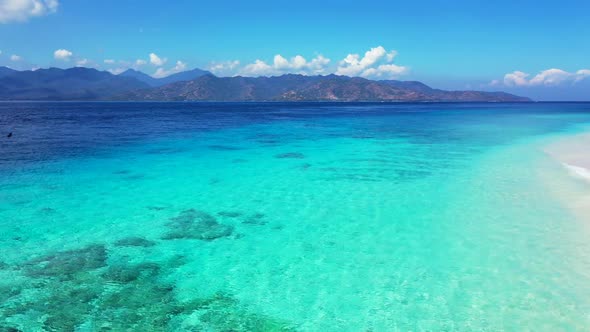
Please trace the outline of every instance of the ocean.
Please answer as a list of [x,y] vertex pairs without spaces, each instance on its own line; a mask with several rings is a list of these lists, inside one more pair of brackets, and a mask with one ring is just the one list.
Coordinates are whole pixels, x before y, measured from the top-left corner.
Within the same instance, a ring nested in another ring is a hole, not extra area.
[[546,145],[590,130],[590,103],[152,103],[0,102],[0,331],[525,331],[588,331],[590,324],[590,219],[574,211],[568,202],[590,194],[590,184],[572,175],[565,166],[545,152]]

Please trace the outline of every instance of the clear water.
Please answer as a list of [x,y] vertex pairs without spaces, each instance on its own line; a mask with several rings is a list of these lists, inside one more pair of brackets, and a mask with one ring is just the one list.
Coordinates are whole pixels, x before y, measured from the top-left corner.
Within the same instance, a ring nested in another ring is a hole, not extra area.
[[542,151],[548,142],[585,130],[590,122],[590,104],[351,104],[29,103],[1,103],[0,131],[14,133],[12,138],[0,137],[0,329],[30,331],[588,331],[590,324],[590,248],[588,220],[576,218],[563,202],[588,191]]

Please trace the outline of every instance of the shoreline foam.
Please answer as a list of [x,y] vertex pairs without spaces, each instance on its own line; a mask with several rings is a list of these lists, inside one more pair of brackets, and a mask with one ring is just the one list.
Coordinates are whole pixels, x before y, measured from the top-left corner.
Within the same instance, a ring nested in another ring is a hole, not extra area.
[[583,179],[590,182],[590,169],[583,167],[573,165],[566,163],[562,163],[562,164],[572,175]]

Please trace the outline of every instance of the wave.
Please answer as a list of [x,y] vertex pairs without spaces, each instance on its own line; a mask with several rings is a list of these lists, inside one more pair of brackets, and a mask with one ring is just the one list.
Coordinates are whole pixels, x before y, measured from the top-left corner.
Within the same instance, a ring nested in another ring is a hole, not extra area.
[[584,167],[574,165],[566,163],[562,163],[568,170],[571,173],[576,176],[582,178],[587,181],[590,181],[590,170]]

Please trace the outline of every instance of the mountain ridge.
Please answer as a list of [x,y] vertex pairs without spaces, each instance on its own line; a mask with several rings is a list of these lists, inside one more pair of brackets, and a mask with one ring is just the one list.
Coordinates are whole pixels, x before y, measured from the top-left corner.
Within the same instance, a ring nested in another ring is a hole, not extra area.
[[117,75],[123,77],[131,77],[148,84],[152,87],[157,87],[176,82],[181,81],[185,81],[192,80],[204,75],[212,74],[208,71],[202,70],[197,68],[172,74],[168,76],[157,78],[151,76],[143,72],[136,70],[130,68],[123,72]]
[[421,82],[413,81],[375,81],[357,77],[338,76],[333,74],[325,76],[309,76],[290,74],[280,76],[262,77],[218,77],[211,75],[205,75],[190,81],[178,82],[155,88],[136,90],[114,97],[115,100],[176,101],[340,101],[344,102],[365,101],[430,101],[434,102],[443,101],[451,102],[456,101],[474,102],[479,101],[487,101],[494,102],[511,101],[528,102],[529,98],[517,96],[503,92],[465,91],[449,91],[434,89]]
[[0,67],[0,100],[103,100],[136,101],[269,101],[295,102],[299,101],[374,102],[526,102],[531,99],[502,92],[464,91],[450,91],[435,89],[419,81],[374,80],[332,74],[324,76],[309,76],[294,74],[266,77],[218,77],[204,70],[196,69],[174,74],[164,78],[157,79],[139,71],[130,70],[118,75],[92,68],[78,67],[64,69],[52,68],[24,71],[17,71],[4,67]]
[[67,69],[52,68],[24,71],[16,71],[0,77],[0,100],[95,100],[130,91],[149,87],[148,85],[135,79],[115,76],[108,72],[84,67],[75,67]]

